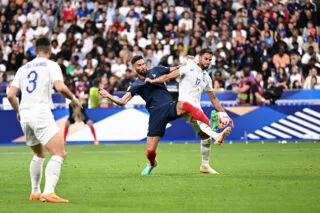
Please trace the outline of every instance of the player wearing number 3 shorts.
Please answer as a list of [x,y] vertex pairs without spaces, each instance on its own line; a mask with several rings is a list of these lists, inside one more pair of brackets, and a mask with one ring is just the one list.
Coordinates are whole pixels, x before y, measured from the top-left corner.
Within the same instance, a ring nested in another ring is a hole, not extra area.
[[[51,101],[51,93],[53,86],[59,92],[67,98],[71,100],[73,104],[81,107],[81,104],[64,84],[61,70],[58,64],[50,60],[51,50],[50,41],[46,38],[39,38],[36,42],[36,51],[37,57],[23,66],[17,71],[8,93],[8,98],[12,106],[16,112],[26,139],[27,146],[30,146],[34,153],[30,166],[31,188],[31,194],[28,200],[39,200],[43,202],[54,202],[58,203],[70,201],[59,197],[55,194],[55,188],[60,176],[61,167],[66,156],[62,134],[59,134],[59,128],[56,123],[52,114],[50,105]],[[40,186],[42,174],[42,169],[45,157],[45,150],[48,150],[52,156],[47,164],[45,172],[45,187],[42,194]],[[22,97],[20,105],[15,95],[21,90]]]

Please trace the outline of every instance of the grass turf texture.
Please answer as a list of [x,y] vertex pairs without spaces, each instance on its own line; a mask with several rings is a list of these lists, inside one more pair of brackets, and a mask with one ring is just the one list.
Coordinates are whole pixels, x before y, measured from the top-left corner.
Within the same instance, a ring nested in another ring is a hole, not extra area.
[[[233,213],[247,212],[298,213],[305,212],[312,213],[320,212],[319,194],[320,190],[320,143],[279,144],[275,143],[225,144],[220,147],[214,145],[211,160],[214,169],[220,172],[220,175],[205,175],[199,173],[200,159],[199,144],[160,144],[158,152],[159,165],[149,177],[140,177],[140,172],[146,166],[145,151],[145,145],[141,144],[119,145],[102,145],[98,147],[91,145],[67,145],[68,156],[63,168],[61,177],[56,190],[57,194],[65,198],[70,199],[71,203],[63,204],[41,203],[37,201],[28,201],[30,190],[30,183],[28,169],[31,158],[28,147],[18,146],[0,146],[0,212],[118,212],[175,212],[192,213],[196,212]],[[42,189],[44,181],[43,176]]]

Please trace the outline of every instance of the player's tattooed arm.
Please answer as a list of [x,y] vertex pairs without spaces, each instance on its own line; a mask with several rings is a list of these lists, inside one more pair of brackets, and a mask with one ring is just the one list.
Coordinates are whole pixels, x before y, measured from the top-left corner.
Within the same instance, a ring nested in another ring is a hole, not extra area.
[[[208,91],[207,93],[209,97],[211,102],[217,111],[221,112],[225,112],[225,111],[220,102],[216,96],[214,92],[215,91]],[[234,127],[233,120],[229,117],[230,121],[230,124],[233,129]]]
[[164,83],[170,80],[170,79],[174,79],[180,76],[180,72],[179,69],[177,69],[173,71],[168,74],[160,76],[160,77],[154,79],[146,78],[146,80],[145,81],[152,84],[159,83]]
[[128,92],[121,98],[120,98],[116,96],[112,96],[109,92],[102,88],[99,89],[99,95],[101,99],[106,98],[110,100],[114,103],[118,105],[123,106],[129,102],[132,98],[132,96],[130,92]]

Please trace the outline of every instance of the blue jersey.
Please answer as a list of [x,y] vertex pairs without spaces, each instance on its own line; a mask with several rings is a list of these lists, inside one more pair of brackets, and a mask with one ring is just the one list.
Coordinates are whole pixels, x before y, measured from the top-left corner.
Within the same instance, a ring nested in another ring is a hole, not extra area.
[[[146,103],[146,107],[149,112],[154,108],[155,108],[165,103],[172,102],[173,102],[173,100],[166,87],[163,83],[161,84],[153,84],[147,83],[146,84],[145,79],[138,78],[131,86],[128,90],[131,94],[133,96],[136,94],[138,94],[144,99]],[[168,67],[161,66],[157,66],[148,71],[146,78],[154,79],[166,74],[170,71]]]

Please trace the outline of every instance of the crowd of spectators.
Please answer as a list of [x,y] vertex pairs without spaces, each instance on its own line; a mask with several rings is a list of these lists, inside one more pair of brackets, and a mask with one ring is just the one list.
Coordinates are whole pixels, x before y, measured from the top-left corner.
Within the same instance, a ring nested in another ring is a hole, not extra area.
[[228,90],[239,91],[239,81],[244,78],[243,71],[249,69],[248,78],[250,79],[266,90],[272,85],[286,89],[310,89],[319,88],[320,83],[319,68],[320,16],[315,4],[310,0],[270,0],[266,1],[246,0],[125,0],[114,0],[64,0],[2,0],[0,14],[0,93],[5,91],[7,86],[19,67],[36,57],[33,45],[35,40],[41,36],[49,36],[52,44],[52,58],[60,65],[67,85],[83,100],[88,100],[90,88],[102,86],[111,92],[118,91],[125,91],[137,75],[130,69],[130,58],[135,55],[144,55],[148,69],[159,64],[174,66],[183,63],[186,55],[196,55],[203,48],[209,47],[215,52],[212,63],[208,71],[213,81],[214,89],[218,91]]

